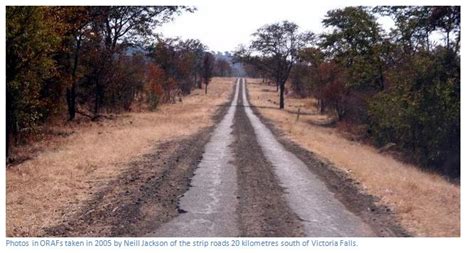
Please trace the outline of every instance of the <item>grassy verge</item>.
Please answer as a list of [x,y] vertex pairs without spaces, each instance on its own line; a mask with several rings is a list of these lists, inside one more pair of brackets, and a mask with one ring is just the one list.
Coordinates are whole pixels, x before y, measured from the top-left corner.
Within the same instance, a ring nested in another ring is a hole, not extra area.
[[286,98],[286,110],[278,110],[278,96],[273,86],[261,85],[260,80],[248,79],[248,86],[251,102],[263,116],[269,120],[284,133],[290,139],[304,148],[323,157],[348,174],[361,184],[364,191],[379,198],[381,203],[391,208],[403,227],[412,234],[418,236],[460,236],[460,187],[435,174],[421,171],[418,167],[403,163],[386,154],[380,153],[373,147],[345,138],[341,132],[334,128],[321,126],[327,121],[326,116],[318,115],[312,99]]
[[30,159],[21,163],[9,166],[6,172],[6,201],[6,229],[7,236],[37,236],[42,234],[43,229],[47,228],[68,216],[63,210],[73,211],[90,198],[109,182],[117,178],[130,162],[152,151],[153,147],[159,142],[165,142],[189,136],[196,133],[200,130],[213,124],[212,117],[218,108],[227,101],[232,91],[233,78],[215,78],[209,86],[208,94],[204,96],[204,90],[194,90],[191,95],[184,97],[182,102],[162,106],[155,112],[131,113],[123,114],[112,120],[103,121],[99,124],[82,125],[71,130],[66,126],[60,131],[72,133],[66,136],[51,140],[46,143],[35,143],[35,150],[41,150]]

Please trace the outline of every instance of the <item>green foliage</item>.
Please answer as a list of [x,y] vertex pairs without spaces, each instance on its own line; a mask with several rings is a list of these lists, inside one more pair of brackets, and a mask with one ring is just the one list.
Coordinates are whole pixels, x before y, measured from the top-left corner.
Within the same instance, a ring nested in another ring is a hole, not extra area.
[[253,38],[248,49],[242,48],[235,53],[240,60],[245,63],[254,65],[275,83],[280,90],[280,109],[284,109],[284,96],[285,84],[289,77],[292,67],[296,63],[299,51],[303,48],[314,43],[315,39],[315,35],[310,32],[299,32],[299,27],[294,23],[287,21],[283,21],[263,26],[253,34]]
[[298,57],[299,61],[295,65],[292,70],[290,74],[290,80],[292,87],[292,91],[299,95],[303,97],[309,96],[313,96],[317,99],[321,99],[321,82],[319,82],[319,66],[324,62],[324,57],[320,50],[312,47],[311,47],[301,49],[298,53]]
[[[169,99],[174,100],[174,97],[170,94],[174,94],[176,90],[185,95],[189,94],[193,88],[197,86],[200,87],[201,81],[203,78],[204,59],[206,47],[198,40],[193,39],[181,40],[177,38],[171,39],[161,39],[149,48],[149,56],[153,61],[163,72],[167,79],[166,83],[170,84],[172,83],[177,85],[169,85],[163,84],[164,93],[169,94]],[[165,102],[168,98],[162,99],[160,99]]]
[[[456,6],[380,6],[370,10],[364,7],[349,7],[329,11],[322,23],[329,31],[320,35],[319,48],[308,48],[300,51],[299,60],[291,75],[292,85],[297,92],[311,95],[316,98],[321,111],[337,112],[341,120],[369,127],[367,135],[373,138],[377,144],[381,146],[394,142],[397,148],[418,163],[455,177],[459,176],[460,168],[460,8]],[[389,33],[385,33],[378,25],[376,15],[390,16],[396,25]],[[441,32],[444,36],[444,40],[433,41],[430,37],[433,32]]]
[[[105,108],[110,112],[118,112],[131,109],[131,105],[144,92],[146,79],[146,62],[143,48],[151,45],[151,40],[156,38],[155,29],[183,12],[192,12],[196,9],[180,6],[56,6],[47,7],[27,6],[13,7],[7,6],[6,11],[6,50],[7,158],[11,146],[21,133],[30,131],[40,124],[45,123],[52,113],[63,113],[66,107],[69,120],[73,120],[77,111],[88,110],[93,112],[96,119]],[[201,60],[197,52],[203,52],[203,45],[197,40],[179,41],[179,46],[188,49],[175,64],[175,76],[185,76],[177,82],[181,89],[189,93],[193,85],[190,73],[198,73]],[[162,97],[153,100],[157,103],[163,101]]]
[[376,21],[375,16],[362,7],[345,7],[347,8],[329,11],[323,22],[324,27],[332,28],[332,31],[321,35],[321,39],[318,45],[328,58],[336,60],[340,64],[347,69],[348,77],[348,83],[345,85],[358,89],[366,89],[370,88],[377,89],[383,89],[384,85],[380,70],[382,63],[380,58],[382,47],[382,40],[379,25]]
[[[421,52],[410,57],[405,64],[391,71],[390,80],[393,84],[393,88],[378,94],[371,100],[369,107],[371,133],[380,145],[391,142],[398,145],[417,161],[425,165],[441,167],[448,166],[446,162],[456,163],[459,167],[460,141],[460,102],[459,57],[453,57],[452,52],[440,47],[433,55]],[[459,173],[459,168],[444,168],[448,174],[455,175]],[[446,69],[445,62],[453,60],[454,69]]]
[[46,13],[46,9],[41,7],[7,7],[6,41],[7,95],[7,135],[14,134],[23,129],[29,129],[33,128],[50,113],[52,109],[47,96],[43,93],[46,89],[48,80],[55,76],[56,72],[56,67],[54,57],[54,53],[58,48],[60,40],[59,35],[53,28],[56,24],[50,19]]

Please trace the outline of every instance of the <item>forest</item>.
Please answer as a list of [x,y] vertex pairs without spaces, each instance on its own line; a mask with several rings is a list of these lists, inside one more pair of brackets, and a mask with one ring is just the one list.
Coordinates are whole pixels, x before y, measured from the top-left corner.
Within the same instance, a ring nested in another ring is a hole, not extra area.
[[[165,38],[156,33],[157,28],[184,13],[193,13],[196,8],[181,6],[132,7],[127,6],[88,7],[6,7],[6,85],[7,159],[12,147],[24,143],[40,126],[58,118],[71,122],[79,115],[96,120],[108,113],[118,113],[139,108],[154,110],[162,103],[174,103],[197,87],[206,89],[211,76],[231,76],[233,62],[243,64],[247,76],[262,78],[274,84],[280,93],[280,109],[284,109],[284,96],[290,91],[302,97],[314,97],[319,113],[334,115],[338,125],[343,125],[379,147],[392,147],[401,152],[412,162],[453,177],[460,176],[460,6],[408,6],[348,7],[329,11],[321,22],[326,29],[318,34],[311,32],[300,32],[297,24],[287,21],[266,25],[256,31],[250,44],[236,49],[232,62],[228,57],[217,57],[198,39]],[[383,30],[378,17],[390,17],[394,24],[389,31]]]
[[336,8],[318,3],[303,5],[292,3],[248,3],[237,2],[230,8],[227,2],[187,6],[5,6],[5,95],[6,147],[5,182],[6,236],[26,239],[34,237],[131,237],[162,238],[185,237],[270,238],[341,237],[460,237],[461,227],[461,12],[461,6],[343,6]]
[[196,8],[181,6],[158,6],[154,7],[126,6],[91,7],[36,7],[21,6],[6,8],[6,83],[7,161],[12,147],[26,143],[29,136],[36,134],[38,127],[58,118],[72,122],[78,114],[96,121],[107,113],[118,113],[132,110],[134,106],[144,107],[148,110],[155,110],[160,103],[170,103],[190,93],[192,89],[206,87],[212,75],[221,76],[231,76],[231,67],[229,61],[221,57],[216,58],[202,42],[196,39],[164,38],[154,30],[181,14],[194,12]]
[[[284,109],[284,96],[290,91],[301,97],[314,97],[317,107],[321,113],[334,115],[337,124],[382,148],[390,148],[400,151],[405,159],[446,175],[456,177],[460,176],[460,6],[379,6],[374,8],[362,7],[348,7],[341,9],[330,10],[322,21],[325,31],[319,34],[300,32],[297,24],[285,21],[263,26],[254,33],[250,45],[239,47],[235,56],[244,63],[248,75],[263,78],[276,85],[280,92],[280,108]],[[378,21],[379,17],[389,17],[395,25],[386,32]],[[285,88],[285,84],[292,86]]]

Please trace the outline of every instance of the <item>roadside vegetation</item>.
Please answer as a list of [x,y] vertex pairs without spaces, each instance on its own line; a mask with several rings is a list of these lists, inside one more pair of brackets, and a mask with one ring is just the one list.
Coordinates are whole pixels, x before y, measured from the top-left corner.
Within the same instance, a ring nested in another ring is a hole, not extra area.
[[[329,11],[322,21],[325,30],[319,34],[302,31],[295,22],[283,21],[266,25],[256,30],[250,43],[231,53],[214,52],[197,39],[166,38],[159,33],[160,27],[178,16],[194,12],[196,8],[181,6],[6,6],[6,232],[8,236],[36,236],[67,234],[72,225],[67,221],[99,212],[105,216],[118,210],[125,200],[136,206],[146,204],[140,214],[153,221],[155,215],[166,215],[155,204],[165,203],[177,216],[176,200],[185,189],[170,180],[170,186],[161,184],[169,199],[161,199],[163,193],[147,196],[155,202],[146,203],[138,193],[145,192],[144,182],[165,175],[169,171],[180,172],[179,166],[185,158],[189,164],[197,164],[205,139],[196,144],[190,137],[209,134],[214,123],[213,117],[229,100],[236,79],[228,76],[247,76],[250,102],[262,116],[296,144],[313,153],[326,165],[335,165],[361,192],[369,194],[413,236],[460,236],[460,7],[446,6],[348,7]],[[108,221],[94,215],[93,235],[113,235]],[[379,21],[381,17],[393,20],[391,31],[385,31]],[[185,185],[191,176],[182,174],[179,179]],[[146,159],[152,156],[159,166]],[[142,175],[138,181],[129,175]],[[96,201],[94,208],[89,208],[91,201]]]
[[7,162],[18,162],[24,159],[17,156],[18,147],[22,147],[51,132],[47,130],[51,125],[66,124],[72,122],[97,121],[128,111],[156,110],[160,104],[177,102],[191,93],[193,89],[206,87],[212,76],[231,76],[232,67],[228,58],[219,57],[214,65],[214,55],[203,43],[196,39],[165,38],[157,33],[160,26],[185,13],[194,12],[194,8],[179,6],[164,6],[150,7],[146,6],[70,7],[45,7],[11,6],[6,8],[6,82]]
[[[265,82],[276,84],[281,89],[286,89],[283,83],[288,80],[292,92],[301,97],[313,97],[320,113],[333,116],[333,122],[362,139],[368,139],[380,148],[395,150],[402,153],[405,159],[453,178],[460,177],[460,6],[412,6],[386,7],[382,6],[377,8],[349,7],[329,11],[322,22],[327,31],[317,35],[298,33],[296,24],[286,21],[265,26],[257,30],[249,46],[240,48],[236,52],[236,58],[243,62],[249,76],[264,78]],[[383,30],[377,20],[381,16],[390,17],[395,24],[390,31]],[[280,90],[279,108],[284,108],[284,96],[289,90]]]
[[455,183],[450,182],[444,177],[433,171],[424,171],[419,167],[401,161],[384,151],[362,143],[351,134],[332,127],[326,127],[331,120],[329,115],[319,114],[314,99],[310,97],[304,98],[293,96],[287,96],[285,110],[278,110],[278,98],[273,89],[269,89],[268,85],[262,83],[261,79],[247,79],[250,102],[265,120],[271,123],[288,139],[316,155],[323,163],[334,166],[345,175],[349,177],[351,182],[362,192],[374,196],[377,205],[395,216],[397,221],[412,236],[459,236],[461,224],[460,215],[460,187]]
[[[135,174],[148,175],[159,178],[166,169],[169,156],[181,157],[181,160],[186,160],[187,153],[174,154],[176,148],[182,141],[210,128],[214,123],[213,117],[222,105],[228,102],[232,92],[233,78],[214,78],[209,85],[208,93],[204,95],[204,89],[194,89],[189,96],[183,97],[182,102],[174,104],[163,104],[158,111],[126,112],[119,114],[112,120],[104,120],[71,125],[66,127],[62,125],[48,126],[56,132],[65,133],[61,138],[49,138],[43,141],[39,141],[22,148],[23,152],[36,153],[32,159],[10,165],[6,172],[6,235],[11,236],[44,236],[47,229],[77,219],[76,215],[83,210],[99,211],[106,208],[122,207],[125,202],[138,200],[129,198],[136,192],[129,187],[142,188],[144,183],[138,180],[134,181],[130,177]],[[99,207],[95,207],[88,204],[99,193],[108,189],[113,190],[113,194],[102,197]],[[150,166],[147,162],[150,156],[165,164]],[[117,203],[110,204],[118,194],[129,191],[126,199],[115,199]],[[116,181],[122,175],[132,181],[126,184]],[[105,230],[102,235],[110,235],[109,228],[100,227]],[[164,202],[168,201],[164,196],[160,196]],[[103,224],[99,222],[92,227]],[[118,214],[114,212],[111,216]]]

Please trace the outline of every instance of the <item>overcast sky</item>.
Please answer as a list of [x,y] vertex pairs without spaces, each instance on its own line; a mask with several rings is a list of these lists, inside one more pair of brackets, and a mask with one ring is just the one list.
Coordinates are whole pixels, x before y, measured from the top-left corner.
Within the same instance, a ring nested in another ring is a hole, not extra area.
[[[263,25],[279,21],[286,20],[292,21],[299,25],[301,30],[309,30],[317,33],[321,33],[323,29],[321,22],[328,10],[345,7],[341,5],[318,4],[318,1],[308,1],[297,4],[291,1],[280,2],[276,1],[269,5],[268,2],[255,0],[250,7],[249,4],[242,4],[238,1],[214,1],[212,4],[207,2],[196,6],[198,10],[193,13],[185,13],[175,18],[173,22],[164,25],[157,30],[166,37],[174,37],[178,36],[185,39],[192,38],[198,39],[208,46],[210,50],[219,51],[234,51],[239,44],[248,44],[251,38],[251,34]],[[384,26],[390,24],[383,20]]]

